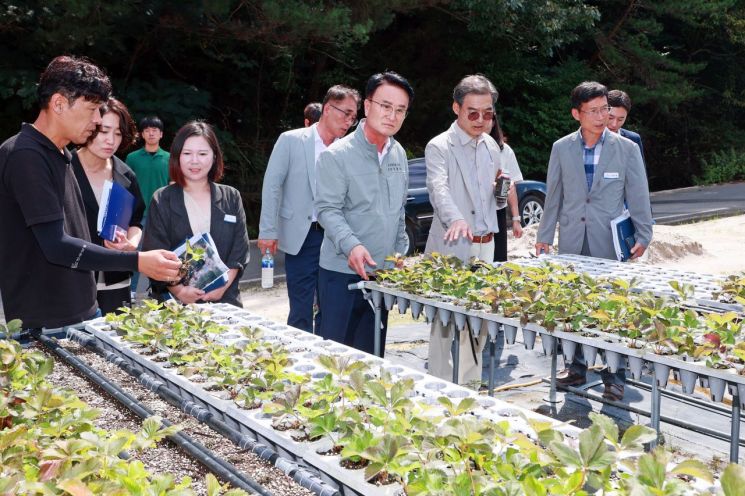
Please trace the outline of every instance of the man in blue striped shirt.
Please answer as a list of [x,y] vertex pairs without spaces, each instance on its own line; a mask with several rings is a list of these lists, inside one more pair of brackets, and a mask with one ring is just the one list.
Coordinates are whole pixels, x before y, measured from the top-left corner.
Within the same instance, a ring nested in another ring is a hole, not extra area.
[[[572,92],[572,116],[580,125],[580,129],[558,140],[553,146],[547,174],[547,193],[543,215],[537,234],[536,253],[548,253],[553,242],[556,225],[560,224],[559,253],[569,253],[608,259],[616,259],[610,224],[611,220],[620,215],[626,203],[636,231],[635,244],[631,249],[633,259],[642,255],[652,239],[652,227],[647,180],[639,147],[631,141],[607,129],[609,110],[607,88],[600,83],[590,81],[579,84]],[[600,372],[605,384],[604,398],[616,401],[623,399],[625,376],[624,369],[606,370]],[[585,383],[587,366],[580,352],[568,369],[559,375],[557,383],[561,386],[577,386]]]

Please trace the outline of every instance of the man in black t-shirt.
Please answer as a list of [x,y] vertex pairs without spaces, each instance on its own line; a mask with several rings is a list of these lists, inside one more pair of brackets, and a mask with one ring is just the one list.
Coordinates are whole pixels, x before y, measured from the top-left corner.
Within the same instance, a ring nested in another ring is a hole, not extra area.
[[108,270],[140,271],[157,280],[178,280],[179,258],[164,249],[140,253],[109,250],[91,243],[82,198],[70,164],[71,156],[66,147],[69,143],[84,143],[101,122],[100,105],[110,96],[111,86],[108,78],[99,68],[85,60],[61,55],[54,59],[42,74],[37,91],[40,112],[34,124],[23,124],[20,132],[0,145],[0,287],[6,320],[22,319],[24,328],[54,328],[76,323],[96,314],[96,287],[92,270]]

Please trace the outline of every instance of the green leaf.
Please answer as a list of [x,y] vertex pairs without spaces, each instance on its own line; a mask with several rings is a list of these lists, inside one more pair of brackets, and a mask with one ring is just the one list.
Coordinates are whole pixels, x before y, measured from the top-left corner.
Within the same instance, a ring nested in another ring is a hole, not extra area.
[[713,476],[705,464],[698,460],[689,459],[691,460],[685,460],[674,467],[671,472],[674,474],[683,474],[703,480],[709,483],[713,483]]
[[613,445],[617,445],[619,433],[617,424],[609,417],[600,413],[592,412],[588,415],[594,424],[600,427],[603,432],[606,439],[610,441]]
[[738,464],[731,464],[723,471],[720,481],[721,486],[725,496],[743,496],[743,488],[745,488],[745,467]]
[[657,461],[652,454],[644,454],[639,459],[637,468],[639,480],[647,485],[658,489],[662,489],[665,479],[665,466]]
[[594,425],[591,427],[581,432],[579,436],[579,453],[584,466],[588,466],[600,449],[604,447],[604,435],[599,426]]
[[627,429],[622,438],[620,445],[622,450],[630,450],[637,449],[643,445],[656,439],[657,435],[656,431],[648,427],[640,425],[633,425]]
[[219,496],[221,485],[213,474],[209,473],[205,476],[205,481],[207,493],[208,496]]
[[522,486],[526,496],[546,496],[547,492],[546,487],[542,483],[531,476],[527,476],[523,482]]
[[381,405],[387,405],[388,403],[387,393],[385,387],[379,382],[375,381],[371,381],[366,384],[365,389],[368,394],[372,399],[376,401]]
[[582,468],[583,464],[579,454],[569,446],[560,442],[552,442],[549,446],[551,450],[559,460],[562,463],[570,467],[578,468]]

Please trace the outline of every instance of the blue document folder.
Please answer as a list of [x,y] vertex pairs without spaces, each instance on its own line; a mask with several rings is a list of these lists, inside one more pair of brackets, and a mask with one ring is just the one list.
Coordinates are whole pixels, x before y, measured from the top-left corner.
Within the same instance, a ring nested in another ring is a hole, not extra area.
[[631,250],[636,243],[635,236],[635,228],[628,210],[624,210],[622,214],[611,221],[611,228],[613,239],[613,243],[618,261],[626,261],[630,259],[632,255]]
[[135,205],[135,197],[121,185],[111,181],[105,181],[102,194],[97,222],[97,229],[99,236],[103,239],[111,241],[115,241],[115,236],[117,232],[121,232],[126,235],[131,220]]

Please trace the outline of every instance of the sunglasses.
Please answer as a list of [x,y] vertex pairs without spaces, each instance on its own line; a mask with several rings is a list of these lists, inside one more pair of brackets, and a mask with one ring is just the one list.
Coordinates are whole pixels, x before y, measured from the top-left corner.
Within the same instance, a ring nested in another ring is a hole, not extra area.
[[472,110],[467,115],[468,120],[472,121],[476,121],[481,117],[485,121],[491,121],[494,117],[494,110],[488,110],[484,111]]

